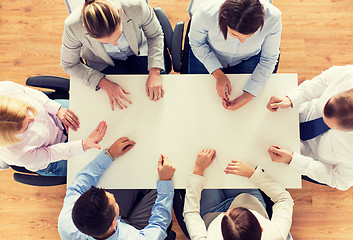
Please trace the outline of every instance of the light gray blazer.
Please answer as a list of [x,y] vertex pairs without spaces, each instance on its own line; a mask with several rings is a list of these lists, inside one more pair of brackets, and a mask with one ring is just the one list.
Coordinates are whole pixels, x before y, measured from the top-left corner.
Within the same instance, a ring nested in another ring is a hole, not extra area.
[[[93,88],[95,88],[104,74],[100,72],[105,69],[108,65],[114,66],[114,62],[106,52],[102,44],[97,40],[89,36],[86,30],[83,26],[82,19],[82,6],[73,11],[65,21],[65,24],[62,41],[61,56],[61,64],[64,71],[72,77],[78,78],[84,83]],[[132,51],[138,56],[146,56],[148,53],[148,69],[153,68],[159,68],[164,70],[164,61],[163,54],[164,44],[163,33],[159,22],[150,6],[143,0],[111,0],[119,8],[125,35]],[[87,66],[80,61],[80,57],[86,60]]]

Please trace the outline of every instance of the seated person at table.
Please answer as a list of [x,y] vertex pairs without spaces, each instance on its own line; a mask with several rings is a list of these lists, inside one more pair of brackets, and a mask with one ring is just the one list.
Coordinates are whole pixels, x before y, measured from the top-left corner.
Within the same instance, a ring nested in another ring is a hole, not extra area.
[[[41,175],[66,176],[67,160],[65,160],[90,148],[101,148],[98,144],[105,135],[106,124],[103,120],[97,127],[86,139],[69,142],[67,142],[67,135],[68,127],[76,131],[79,127],[79,119],[71,110],[63,107],[57,102],[49,99],[45,94],[37,90],[9,81],[4,81],[0,83],[0,169],[7,169],[11,165],[19,166],[35,172]],[[98,132],[101,128],[105,131]]]
[[[278,60],[281,34],[281,13],[278,9],[268,2],[256,0],[225,0],[222,5],[222,1],[209,1],[196,10],[192,17],[189,36],[191,49],[189,56],[189,73],[194,74],[203,74],[210,73],[216,78],[216,89],[219,95],[222,99],[222,103],[225,109],[236,110],[244,105],[259,94],[275,69],[276,64]],[[231,84],[228,78],[225,74],[241,74],[243,73],[252,74],[250,78],[243,89],[243,94],[233,100],[228,99],[232,89]]]
[[[272,97],[267,106],[270,111],[275,111],[279,108],[299,107],[299,117],[301,132],[301,153],[295,153],[282,149],[277,146],[272,146],[269,150],[273,161],[287,163],[303,175],[303,179],[316,183],[318,182],[342,190],[346,190],[353,185],[353,148],[352,148],[353,136],[353,65],[345,66],[334,66],[309,81],[305,81],[285,97]],[[311,132],[303,130],[306,124],[313,124],[309,125],[312,132],[309,136],[304,136]],[[321,131],[314,132],[313,129],[320,129]]]
[[246,177],[253,181],[263,191],[269,196],[274,203],[272,219],[269,220],[266,212],[261,194],[257,189],[245,190],[246,189],[230,190],[226,189],[222,190],[209,189],[203,190],[206,180],[203,176],[204,171],[213,161],[215,157],[215,150],[202,150],[198,155],[195,164],[193,172],[189,177],[187,185],[183,217],[187,227],[188,232],[192,240],[200,239],[223,240],[255,240],[266,239],[270,240],[287,238],[291,226],[293,209],[293,201],[289,193],[277,182],[273,179],[259,166],[255,169],[240,161],[231,161],[224,170],[226,174],[232,174]]
[[159,181],[157,183],[157,190],[106,190],[95,187],[101,176],[110,165],[119,157],[123,155],[133,147],[136,143],[123,136],[114,142],[110,147],[102,152],[93,160],[78,174],[73,182],[68,188],[64,202],[64,205],[59,217],[58,226],[58,230],[62,240],[81,239],[120,239],[124,240],[149,239],[163,239],[167,236],[166,231],[172,219],[172,208],[174,192],[173,184],[171,180],[174,174],[175,169],[169,162],[167,157],[163,156],[159,159],[158,164]]
[[[125,102],[132,104],[131,100],[127,97],[128,91],[123,88],[118,84],[108,80],[104,74],[149,74],[146,83],[146,92],[150,99],[156,101],[163,97],[164,91],[162,85],[160,74],[161,70],[164,71],[164,60],[163,55],[164,43],[163,33],[160,25],[152,10],[145,0],[85,0],[83,8],[79,8],[72,12],[65,22],[61,52],[61,64],[63,68],[71,77],[76,78],[96,90],[100,88],[107,93],[112,110],[114,110],[114,105],[121,109],[128,107]],[[80,61],[80,56],[86,61],[86,65]]]

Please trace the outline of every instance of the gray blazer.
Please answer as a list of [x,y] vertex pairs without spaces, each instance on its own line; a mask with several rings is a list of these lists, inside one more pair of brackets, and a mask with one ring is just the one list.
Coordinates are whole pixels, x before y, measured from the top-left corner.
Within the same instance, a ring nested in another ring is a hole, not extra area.
[[[61,63],[63,70],[72,77],[78,78],[84,83],[95,89],[100,80],[105,75],[99,71],[103,71],[108,65],[114,66],[114,62],[106,52],[102,44],[97,40],[89,36],[86,30],[83,26],[82,19],[82,6],[73,11],[65,21],[65,24],[62,41],[61,56]],[[148,69],[153,68],[159,68],[164,70],[164,60],[163,56],[164,42],[164,38],[162,30],[158,20],[155,16],[153,11],[145,0],[112,0],[120,10],[124,32],[131,49],[138,56],[146,56],[148,53]],[[80,57],[86,60],[87,65],[80,62]]]

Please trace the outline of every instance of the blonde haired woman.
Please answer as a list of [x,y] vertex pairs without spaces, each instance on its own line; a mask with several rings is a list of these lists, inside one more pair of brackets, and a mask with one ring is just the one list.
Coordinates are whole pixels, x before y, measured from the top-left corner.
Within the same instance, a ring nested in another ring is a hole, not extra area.
[[[61,55],[61,64],[64,70],[72,77],[79,79],[87,85],[97,90],[101,88],[107,93],[112,110],[115,106],[121,109],[127,108],[127,103],[132,104],[131,100],[127,96],[129,92],[116,83],[109,81],[104,74],[149,74],[146,83],[146,92],[150,99],[156,101],[163,97],[164,93],[160,76],[160,72],[164,70],[163,46],[163,33],[160,25],[152,10],[145,0],[86,0],[84,4],[83,8],[79,8],[72,12],[65,22],[62,44]],[[86,61],[86,65],[79,60],[81,56]]]
[[36,172],[42,175],[47,175],[66,176],[66,160],[62,159],[67,159],[90,148],[101,148],[98,144],[104,136],[107,126],[103,120],[94,131],[85,139],[71,142],[67,142],[67,130],[70,128],[76,131],[79,126],[79,119],[71,110],[62,107],[59,103],[49,99],[44,93],[12,82],[5,81],[0,83],[0,169],[5,169],[12,165],[20,166]]

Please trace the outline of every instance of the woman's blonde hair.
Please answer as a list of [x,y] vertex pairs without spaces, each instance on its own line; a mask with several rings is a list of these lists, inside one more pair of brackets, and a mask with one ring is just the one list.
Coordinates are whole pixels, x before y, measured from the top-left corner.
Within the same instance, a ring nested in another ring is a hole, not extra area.
[[28,109],[32,114],[37,115],[37,111],[35,108],[24,101],[8,96],[0,96],[0,146],[12,145],[23,140],[16,136],[20,131],[22,127],[23,122],[26,117]]
[[83,23],[89,35],[94,38],[102,38],[111,36],[115,31],[118,25],[119,27],[121,22],[121,18],[118,13],[117,8],[106,0],[85,0],[85,2],[82,11],[82,17]]

